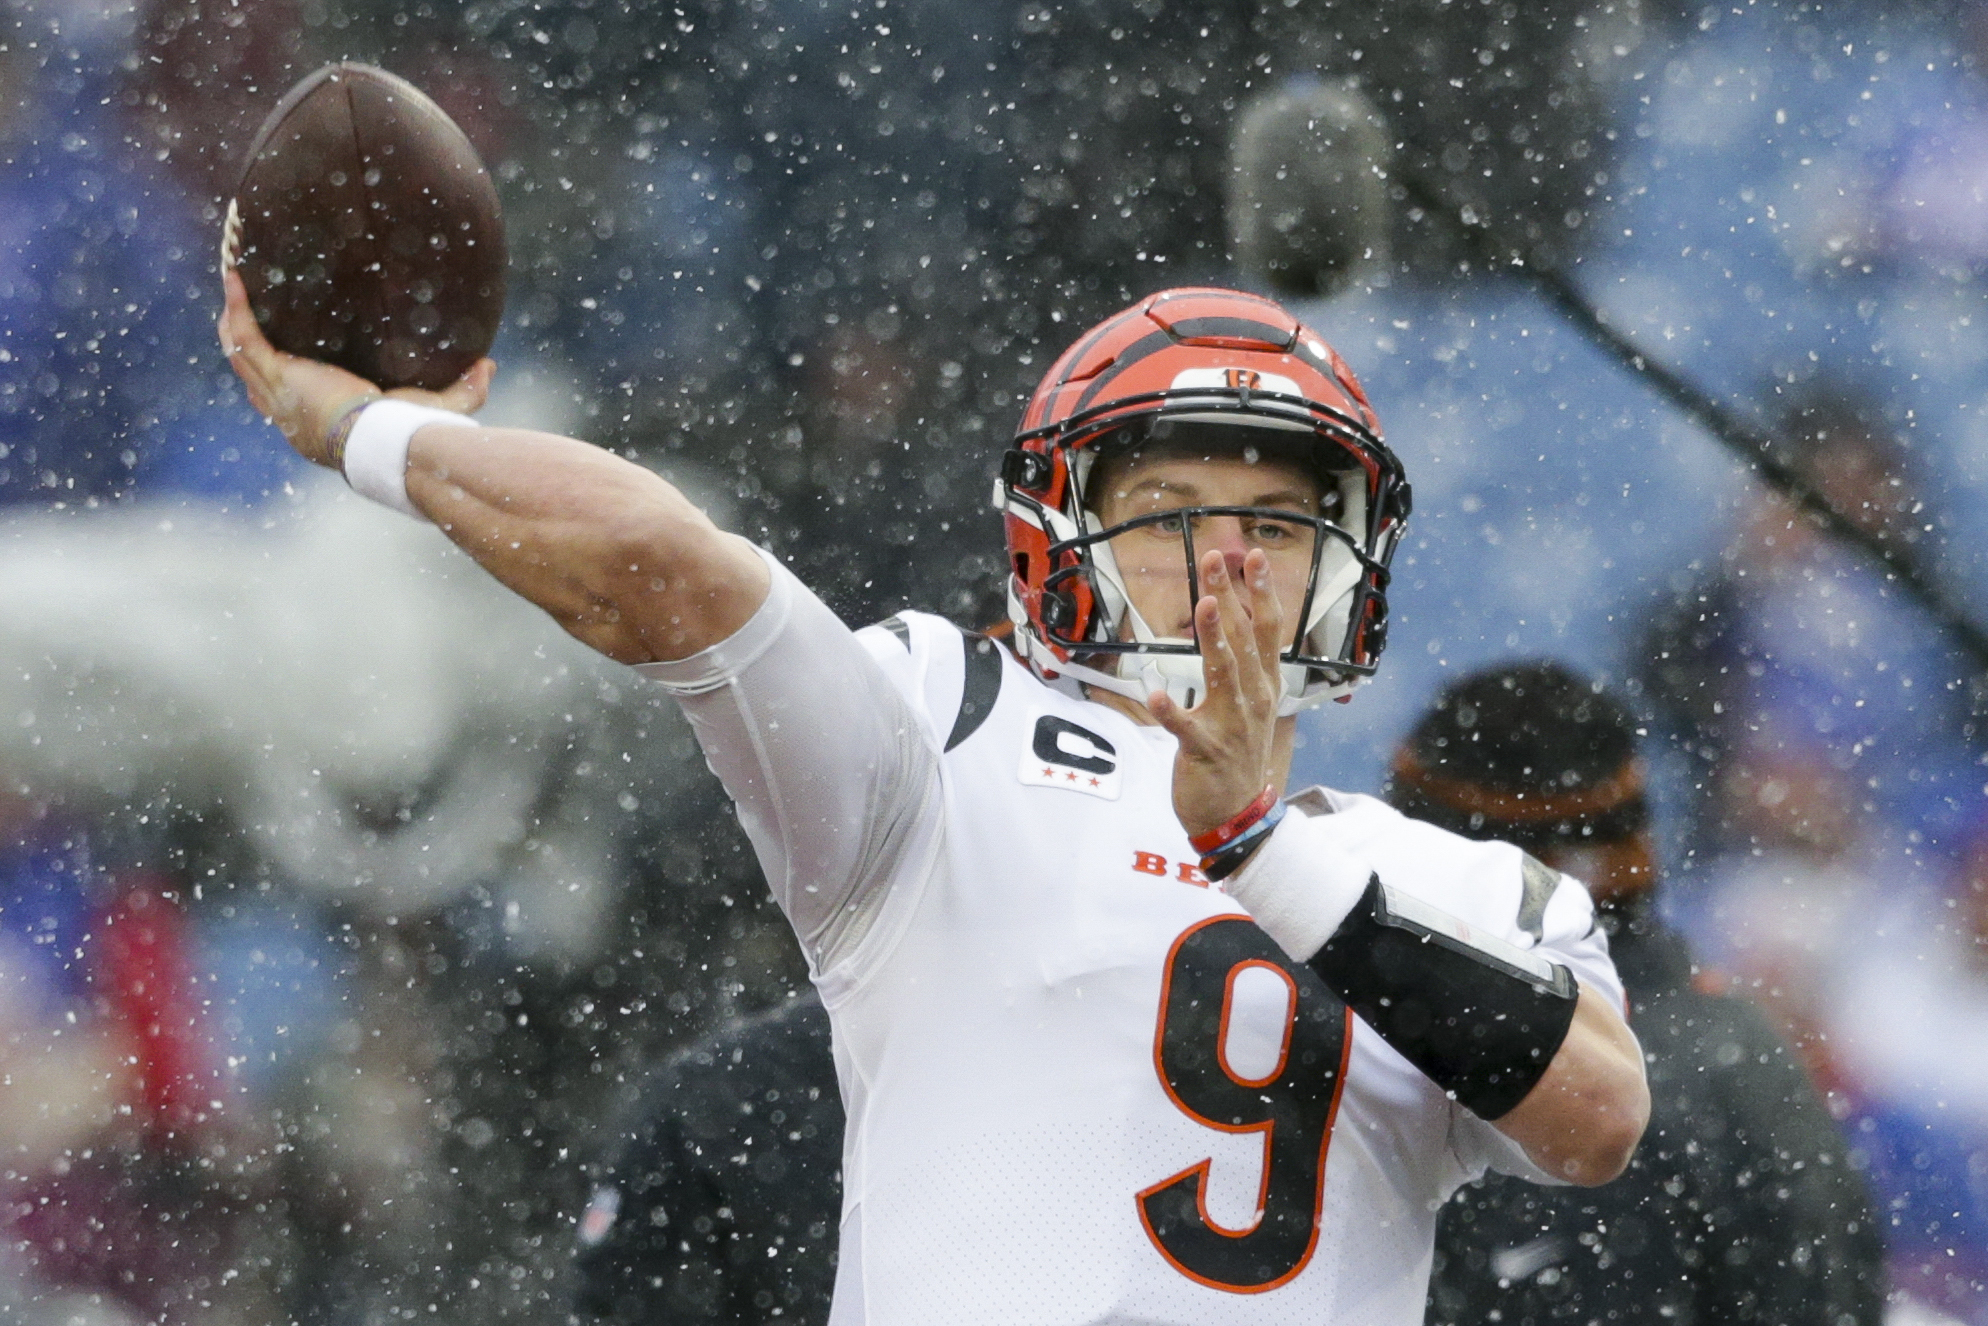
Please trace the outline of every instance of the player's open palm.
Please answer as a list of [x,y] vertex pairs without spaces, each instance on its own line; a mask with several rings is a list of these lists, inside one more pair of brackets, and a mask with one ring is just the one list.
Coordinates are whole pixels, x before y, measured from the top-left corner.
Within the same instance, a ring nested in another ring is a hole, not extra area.
[[1173,792],[1175,812],[1191,836],[1206,833],[1241,812],[1277,779],[1275,736],[1282,685],[1279,652],[1284,633],[1282,606],[1273,586],[1267,555],[1252,549],[1243,560],[1240,577],[1233,575],[1222,552],[1204,553],[1197,568],[1203,592],[1193,611],[1207,688],[1199,703],[1185,709],[1161,691],[1148,698],[1148,710],[1180,743],[1175,763]]
[[389,392],[342,368],[282,352],[270,344],[254,318],[241,277],[230,268],[223,272],[225,304],[218,328],[222,348],[245,387],[251,405],[275,424],[298,452],[314,463],[336,467],[339,459],[330,453],[326,438],[340,418],[359,403],[386,395],[468,415],[483,405],[495,369],[492,360],[481,359],[460,380],[439,393],[405,387]]

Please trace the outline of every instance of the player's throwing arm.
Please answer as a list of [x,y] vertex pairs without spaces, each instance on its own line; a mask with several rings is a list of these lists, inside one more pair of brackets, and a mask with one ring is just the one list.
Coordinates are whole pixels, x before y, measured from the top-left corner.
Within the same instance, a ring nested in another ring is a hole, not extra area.
[[483,405],[495,366],[486,358],[441,393],[404,389],[385,393],[344,369],[276,351],[257,325],[238,274],[225,272],[226,306],[219,326],[222,345],[256,409],[272,420],[304,458],[343,472],[360,492],[430,519],[505,585],[551,614],[565,630],[612,659],[629,664],[685,658],[729,636],[751,617],[767,593],[769,571],[749,543],[718,528],[667,481],[598,447],[552,434],[478,426],[467,414]]

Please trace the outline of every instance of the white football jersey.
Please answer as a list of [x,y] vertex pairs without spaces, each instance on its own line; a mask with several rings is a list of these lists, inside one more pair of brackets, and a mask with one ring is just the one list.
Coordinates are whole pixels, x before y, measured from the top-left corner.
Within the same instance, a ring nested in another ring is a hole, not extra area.
[[[737,636],[693,659],[643,669],[677,690],[806,949],[831,1019],[848,1124],[835,1326],[1321,1323],[1406,1326],[1422,1321],[1436,1210],[1456,1187],[1489,1167],[1544,1180],[1513,1142],[1444,1096],[1203,877],[1170,802],[1175,739],[1033,675],[1003,650],[920,613],[852,634],[781,567],[766,606]],[[1293,799],[1294,812],[1328,817],[1386,883],[1523,948],[1542,948],[1618,1005],[1622,995],[1584,890],[1504,845],[1471,842],[1404,817],[1371,798],[1315,790]]]

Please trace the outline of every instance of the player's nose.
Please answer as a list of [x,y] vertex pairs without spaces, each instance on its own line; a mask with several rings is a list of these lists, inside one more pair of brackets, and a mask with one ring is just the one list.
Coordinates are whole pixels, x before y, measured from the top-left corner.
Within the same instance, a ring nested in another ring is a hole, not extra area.
[[1239,579],[1243,574],[1243,565],[1250,548],[1241,519],[1233,516],[1221,516],[1210,519],[1207,527],[1196,541],[1201,552],[1218,551],[1222,554],[1226,568],[1232,579]]

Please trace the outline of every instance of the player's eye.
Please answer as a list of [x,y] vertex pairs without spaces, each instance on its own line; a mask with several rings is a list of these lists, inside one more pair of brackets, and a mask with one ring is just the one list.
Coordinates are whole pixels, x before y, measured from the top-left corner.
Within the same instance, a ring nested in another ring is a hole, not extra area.
[[1156,537],[1179,539],[1186,528],[1186,518],[1179,514],[1169,514],[1147,526],[1147,530]]
[[1268,519],[1253,519],[1246,524],[1245,534],[1249,541],[1267,551],[1277,551],[1308,546],[1312,532],[1310,525],[1299,522]]

